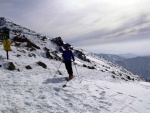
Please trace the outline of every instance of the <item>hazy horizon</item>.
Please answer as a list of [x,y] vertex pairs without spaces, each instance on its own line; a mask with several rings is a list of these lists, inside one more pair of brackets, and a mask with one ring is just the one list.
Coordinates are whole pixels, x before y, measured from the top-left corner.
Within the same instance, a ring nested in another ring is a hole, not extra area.
[[141,57],[150,56],[150,54],[146,55],[135,54],[131,53],[123,53],[121,54],[117,53],[119,54],[107,53],[94,53],[97,54],[107,54],[105,55],[109,54],[107,55],[111,54],[109,55],[115,55],[119,56],[124,55],[134,55],[136,57]]

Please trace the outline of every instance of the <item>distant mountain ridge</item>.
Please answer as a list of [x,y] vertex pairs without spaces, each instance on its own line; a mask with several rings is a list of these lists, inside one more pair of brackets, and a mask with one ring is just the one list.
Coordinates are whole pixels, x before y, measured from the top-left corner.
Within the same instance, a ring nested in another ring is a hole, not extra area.
[[125,59],[126,58],[113,54],[106,54],[100,53],[102,54],[96,54],[99,56],[103,58],[112,62],[121,61]]
[[122,66],[133,73],[136,74],[145,79],[150,80],[150,56],[137,57],[136,55],[132,54],[122,54],[121,56],[117,55],[109,54],[101,54],[103,53],[97,55],[109,61],[119,64],[121,66]]
[[150,58],[150,56],[145,56],[148,58]]
[[139,55],[131,54],[133,53],[128,53],[126,54],[120,54],[116,55],[127,59],[130,58],[134,58],[138,56]]
[[122,61],[117,61],[116,63],[122,66],[132,72],[132,73],[140,75],[140,76],[149,80],[150,80],[150,58],[146,57],[135,57],[137,58],[125,59]]

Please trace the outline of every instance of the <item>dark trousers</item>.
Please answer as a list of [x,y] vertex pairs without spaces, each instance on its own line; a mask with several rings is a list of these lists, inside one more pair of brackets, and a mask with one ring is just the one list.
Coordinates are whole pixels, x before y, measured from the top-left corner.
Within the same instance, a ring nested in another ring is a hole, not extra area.
[[73,75],[72,66],[72,62],[70,61],[65,61],[65,66],[69,75]]

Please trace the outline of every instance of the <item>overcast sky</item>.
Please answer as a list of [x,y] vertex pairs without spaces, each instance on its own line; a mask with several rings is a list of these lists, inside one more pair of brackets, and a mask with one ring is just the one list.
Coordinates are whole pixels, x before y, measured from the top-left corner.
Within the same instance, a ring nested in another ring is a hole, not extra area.
[[63,40],[77,47],[79,47],[91,52],[100,53],[109,53],[114,54],[127,53],[131,53],[143,55],[150,55],[150,0],[0,0],[0,16],[5,17],[11,20],[16,23],[43,34],[48,36],[53,37],[61,36]]

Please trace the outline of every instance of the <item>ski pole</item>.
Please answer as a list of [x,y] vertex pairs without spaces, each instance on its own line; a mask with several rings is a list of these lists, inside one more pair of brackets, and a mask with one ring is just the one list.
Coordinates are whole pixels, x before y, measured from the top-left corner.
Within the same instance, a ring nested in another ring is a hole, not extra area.
[[79,76],[76,65],[75,63],[75,68],[79,79]]
[[60,67],[62,63],[63,62],[61,62],[54,76],[55,78],[57,73],[58,72]]

